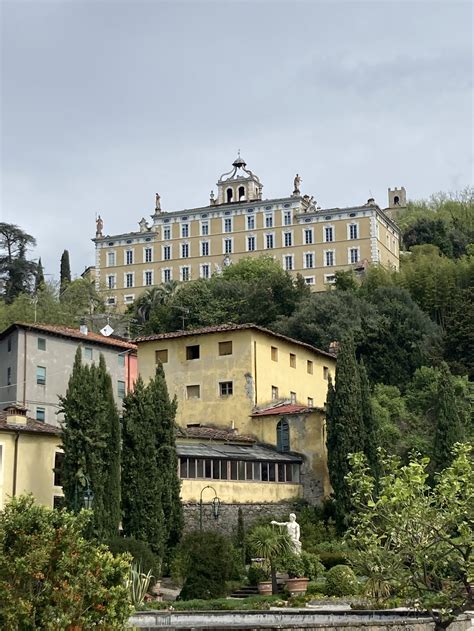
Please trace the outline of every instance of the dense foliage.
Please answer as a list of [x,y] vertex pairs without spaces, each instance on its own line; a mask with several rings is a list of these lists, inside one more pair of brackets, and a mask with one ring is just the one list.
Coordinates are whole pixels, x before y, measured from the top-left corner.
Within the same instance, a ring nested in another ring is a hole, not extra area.
[[114,556],[104,547],[87,540],[83,534],[88,528],[89,514],[84,511],[77,516],[65,511],[52,510],[34,503],[32,496],[23,496],[11,500],[0,514],[0,627],[13,631],[25,631],[36,629],[53,630],[71,628],[93,628],[122,629],[131,611],[126,584],[130,564],[127,556]]
[[0,223],[0,280],[3,281],[3,299],[8,305],[19,295],[23,293],[28,294],[33,290],[37,266],[35,262],[27,259],[27,249],[36,245],[35,239],[30,235],[14,224]]
[[457,614],[474,606],[472,587],[474,560],[473,530],[474,526],[474,473],[471,446],[458,444],[454,447],[452,463],[436,476],[434,487],[430,485],[429,458],[414,455],[404,467],[396,457],[387,457],[383,463],[383,474],[379,480],[379,494],[375,492],[374,480],[362,454],[356,454],[351,457],[352,470],[348,479],[353,493],[352,502],[357,510],[347,537],[356,553],[351,557],[356,570],[361,575],[368,577],[370,589],[382,600],[394,594],[410,605],[416,604],[429,611],[439,628],[445,628]]
[[123,432],[122,480],[123,496],[122,500],[123,514],[123,526],[125,534],[147,543],[160,559],[165,559],[180,540],[183,523],[175,439],[175,424],[176,402],[170,400],[162,367],[159,367],[155,376],[146,386],[141,378],[137,380],[134,390],[128,394],[124,401]]
[[96,536],[103,541],[117,534],[120,520],[120,425],[118,413],[114,401],[111,379],[101,354],[99,364],[84,365],[81,358],[82,348],[78,347],[73,368],[65,396],[60,398],[64,421],[62,429],[62,440],[64,455],[62,472],[63,488],[66,505],[70,510],[77,512],[82,508],[84,495],[89,489],[93,494],[93,529]]
[[174,578],[183,585],[179,600],[188,600],[198,598],[214,598],[227,595],[228,590],[226,582],[232,579],[240,578],[242,570],[240,556],[227,537],[216,532],[193,532],[185,536],[177,547],[172,566]]

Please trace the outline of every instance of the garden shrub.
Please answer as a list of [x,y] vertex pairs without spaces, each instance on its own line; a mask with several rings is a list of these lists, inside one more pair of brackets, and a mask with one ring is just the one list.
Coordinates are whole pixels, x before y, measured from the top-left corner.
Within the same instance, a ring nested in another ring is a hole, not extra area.
[[84,511],[77,515],[61,510],[54,510],[35,504],[32,496],[22,496],[11,500],[0,514],[0,628],[12,631],[40,629],[47,631],[77,627],[85,628],[122,629],[131,611],[128,591],[126,583],[131,560],[128,555],[114,557],[106,547],[86,539],[84,535],[91,523],[91,513]]
[[325,590],[327,595],[332,596],[344,596],[357,594],[359,590],[359,584],[355,574],[351,568],[345,565],[337,565],[328,570],[326,577],[326,583]]
[[267,581],[270,580],[270,574],[268,568],[261,564],[252,564],[249,568],[247,577],[249,585],[254,586],[258,585],[259,582]]
[[303,564],[304,577],[308,578],[311,582],[315,580],[323,575],[325,571],[324,565],[322,564],[318,555],[302,550],[300,557]]
[[133,557],[133,561],[140,567],[141,571],[146,574],[151,570],[152,577],[151,586],[161,577],[161,566],[159,558],[153,553],[149,545],[145,542],[130,537],[117,537],[110,539],[107,543],[108,547],[114,555],[121,554],[128,552]]
[[348,555],[346,552],[342,552],[320,551],[318,554],[320,560],[324,567],[328,570],[335,566],[344,565],[348,565],[349,561],[348,559]]
[[193,532],[184,537],[176,549],[172,565],[173,578],[179,583],[183,585],[179,598],[183,601],[198,598],[208,599],[224,596],[228,593],[226,582],[239,576],[241,571],[239,564],[240,556],[228,538],[216,532]]

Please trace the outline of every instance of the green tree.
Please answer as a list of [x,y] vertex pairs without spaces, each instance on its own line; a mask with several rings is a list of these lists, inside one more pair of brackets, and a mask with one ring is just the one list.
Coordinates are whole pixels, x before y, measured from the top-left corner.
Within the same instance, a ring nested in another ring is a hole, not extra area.
[[77,516],[62,510],[53,510],[35,503],[32,496],[21,496],[10,501],[0,514],[0,627],[12,631],[27,631],[35,629],[54,631],[58,629],[91,628],[123,629],[131,610],[126,582],[130,565],[129,558],[125,556],[114,557],[106,548],[88,540],[85,535],[91,513],[84,511]]
[[3,295],[6,302],[11,303],[21,292],[30,293],[34,283],[36,268],[36,264],[32,261],[27,260],[26,253],[28,248],[36,245],[36,239],[13,224],[0,223],[0,277],[4,282],[4,288]]
[[252,554],[258,557],[264,558],[269,565],[272,582],[272,593],[276,594],[278,590],[276,576],[277,564],[280,559],[290,556],[292,551],[291,542],[288,533],[268,525],[260,525],[253,528],[249,533],[247,537],[247,544]]
[[380,492],[376,495],[374,481],[362,453],[351,456],[352,470],[348,478],[356,511],[347,537],[354,552],[351,558],[357,573],[368,577],[368,584],[383,586],[377,593],[382,600],[394,595],[404,600],[407,605],[422,608],[429,611],[438,629],[445,629],[458,614],[473,607],[472,575],[474,568],[474,550],[472,534],[474,527],[474,472],[471,446],[458,444],[453,451],[454,459],[450,466],[437,475],[434,487],[430,487],[428,469],[429,459],[413,455],[408,465],[402,466],[398,458],[386,458],[383,463],[384,472],[379,481]]
[[449,465],[454,444],[461,441],[463,437],[462,425],[455,391],[452,377],[447,364],[443,362],[441,365],[437,381],[437,389],[435,405],[435,417],[436,421],[432,461],[432,471],[439,471]]
[[163,559],[165,534],[163,509],[161,499],[161,481],[159,477],[155,434],[157,425],[160,421],[150,399],[148,391],[140,375],[132,391],[124,399],[123,427],[122,436],[123,440],[122,467],[122,493],[123,527],[125,534],[147,543],[158,557]]
[[342,532],[348,524],[351,507],[350,492],[345,479],[349,471],[348,455],[364,449],[364,430],[362,414],[361,387],[357,362],[352,338],[348,337],[343,342],[338,353],[334,391],[330,381],[329,385],[328,398],[326,409],[328,464],[330,479],[333,490],[335,506],[335,517],[338,531]]
[[37,267],[35,275],[35,293],[36,293],[41,289],[44,287],[45,283],[43,265],[42,267],[41,256],[38,261]]
[[68,250],[64,250],[61,256],[60,265],[60,291],[59,289],[60,298],[62,298],[64,292],[71,281],[71,274],[70,265],[69,254]]
[[102,357],[98,366],[81,364],[81,347],[78,347],[72,372],[65,397],[60,397],[61,409],[64,414],[64,422],[62,430],[62,441],[64,450],[63,471],[63,488],[67,507],[77,512],[81,508],[82,498],[88,486],[93,493],[93,518],[94,534],[103,541],[117,534],[119,523],[119,488],[117,458],[120,458],[119,441],[118,417],[111,391],[111,381],[105,372],[105,363]]
[[379,458],[378,454],[379,440],[379,429],[377,423],[377,419],[372,404],[370,386],[363,360],[358,365],[359,371],[361,402],[362,428],[363,451],[366,456],[371,471],[373,476],[377,481],[379,474]]
[[163,368],[159,367],[154,378],[145,386],[139,378],[133,391],[124,400],[123,454],[122,486],[123,502],[123,524],[125,533],[148,543],[152,549],[161,559],[173,549],[180,539],[183,525],[183,516],[180,498],[180,481],[178,475],[178,463],[175,440],[175,423],[176,403],[169,398]]

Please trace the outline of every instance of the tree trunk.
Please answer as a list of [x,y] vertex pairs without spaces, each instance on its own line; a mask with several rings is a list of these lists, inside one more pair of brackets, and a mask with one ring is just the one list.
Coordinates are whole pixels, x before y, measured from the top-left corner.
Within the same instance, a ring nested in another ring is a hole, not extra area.
[[275,595],[278,593],[278,587],[277,583],[276,570],[274,566],[273,562],[270,562],[271,575],[272,585],[272,594]]

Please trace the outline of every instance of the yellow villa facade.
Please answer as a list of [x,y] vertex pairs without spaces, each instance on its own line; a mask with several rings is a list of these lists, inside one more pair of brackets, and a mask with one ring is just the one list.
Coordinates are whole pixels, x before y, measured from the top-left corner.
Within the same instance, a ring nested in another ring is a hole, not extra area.
[[123,234],[104,234],[104,223],[100,216],[97,222],[95,268],[88,273],[103,294],[109,307],[122,310],[148,288],[170,281],[184,282],[200,278],[207,278],[244,257],[271,256],[292,274],[301,274],[308,285],[315,291],[322,291],[335,282],[335,271],[353,269],[361,273],[368,265],[376,264],[395,269],[399,267],[400,230],[391,218],[392,213],[406,204],[405,188],[389,190],[389,206],[384,211],[371,198],[364,204],[346,208],[321,208],[312,196],[301,194],[299,175],[295,178],[293,192],[284,198],[263,199],[260,179],[249,169],[240,155],[234,162],[231,171],[222,175],[217,184],[217,198],[212,192],[209,205],[190,209],[166,212],[162,210],[160,196],[156,196],[156,206],[150,223],[143,217],[139,223],[139,230]]
[[26,409],[16,406],[11,406],[0,413],[0,509],[1,511],[10,498],[31,492],[37,502],[51,508],[61,503],[63,495],[59,471],[62,454],[59,428],[26,416]]
[[316,501],[329,494],[325,440],[324,413],[329,375],[335,373],[335,357],[331,354],[255,325],[223,325],[193,330],[137,338],[139,370],[145,381],[153,376],[158,365],[162,363],[171,397],[176,396],[178,405],[176,421],[183,434],[178,439],[183,502],[197,501],[206,480],[210,480],[224,501],[232,503],[282,502],[298,496]]

